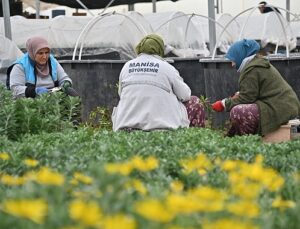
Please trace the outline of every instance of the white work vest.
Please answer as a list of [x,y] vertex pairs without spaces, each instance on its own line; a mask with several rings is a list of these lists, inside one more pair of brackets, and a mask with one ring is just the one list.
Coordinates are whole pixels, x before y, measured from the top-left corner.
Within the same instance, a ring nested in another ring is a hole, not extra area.
[[181,127],[189,127],[189,122],[186,109],[182,102],[188,101],[191,96],[191,91],[189,87],[183,80],[176,69],[167,62],[158,56],[154,55],[141,54],[136,58],[126,63],[121,71],[119,79],[119,91],[120,100],[117,107],[114,108],[112,119],[114,132],[123,128],[134,128],[143,130],[166,129],[175,129]]

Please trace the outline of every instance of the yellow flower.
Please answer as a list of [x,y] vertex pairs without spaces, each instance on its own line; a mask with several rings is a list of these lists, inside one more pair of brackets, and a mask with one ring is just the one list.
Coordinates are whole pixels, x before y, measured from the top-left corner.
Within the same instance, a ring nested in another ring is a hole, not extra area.
[[102,221],[102,227],[100,228],[107,229],[133,229],[137,228],[137,226],[135,220],[132,218],[121,214],[117,214],[117,215],[110,216],[106,216]]
[[199,175],[204,176],[206,173],[207,175],[207,170],[203,169],[199,169],[197,170]]
[[71,179],[70,181],[70,185],[71,184],[75,186],[77,186],[79,183],[79,181],[75,179]]
[[243,163],[240,168],[241,171],[240,171],[243,176],[248,178],[254,181],[261,181],[262,177],[264,174],[266,170],[263,168],[261,164],[251,164]]
[[214,164],[219,166],[223,163],[222,162],[221,158],[217,157],[216,157],[213,162]]
[[171,190],[174,192],[181,192],[183,190],[184,186],[182,182],[177,180],[175,181],[173,181],[170,185]]
[[263,174],[261,174],[260,178],[260,182],[270,191],[276,191],[280,189],[284,184],[285,180],[284,179],[278,172],[271,168],[264,170]]
[[193,189],[189,190],[188,193],[204,200],[208,200],[210,201],[217,200],[221,200],[221,201],[225,200],[228,196],[224,191],[216,189],[216,188],[209,187],[207,186],[202,186],[204,187],[200,187]]
[[145,218],[149,220],[163,223],[167,223],[171,221],[174,217],[174,214],[169,211],[166,208],[161,202],[161,201],[153,199],[147,199],[149,200],[140,201],[135,204],[134,208],[137,213]]
[[143,183],[139,180],[137,179],[133,179],[131,180],[127,183],[125,185],[126,188],[130,189],[132,188],[138,192],[142,195],[146,195],[148,191],[147,190]]
[[106,172],[111,174],[118,173],[119,173],[125,176],[129,175],[132,171],[133,169],[131,165],[126,163],[125,164],[115,163],[109,163],[105,165],[105,170]]
[[262,188],[265,188],[270,191],[276,191],[280,189],[284,184],[284,180],[282,176],[275,170],[271,168],[263,168],[262,164],[263,158],[259,154],[256,158],[255,163],[251,164],[247,163],[243,161],[225,161],[223,165],[224,170],[228,171],[229,175],[229,181],[233,187],[240,183],[244,183],[248,181],[256,182],[262,186]]
[[75,220],[76,220],[81,223],[88,226],[92,226],[99,225],[100,222],[102,217],[102,212],[100,208],[97,204],[96,202],[87,202],[87,203],[82,200],[75,200],[70,203],[69,209],[70,217]]
[[204,222],[202,226],[202,229],[259,229],[259,227],[255,225],[250,222],[245,221],[241,221],[234,219],[220,219],[213,222]]
[[195,212],[215,212],[220,211],[224,209],[224,202],[227,197],[227,195],[222,191],[217,190],[209,187],[201,187],[190,190],[186,193],[178,194],[172,194],[166,197],[168,209],[172,209],[176,214],[181,213],[187,214]]
[[185,214],[192,213],[196,211],[195,202],[196,201],[192,201],[187,197],[182,194],[177,194],[171,194],[166,197],[167,209],[172,209],[172,211],[174,214],[178,214],[185,213]]
[[40,163],[36,160],[32,159],[25,159],[24,162],[24,164],[28,166],[29,167],[35,167]]
[[150,157],[144,160],[140,157],[138,156],[134,156],[130,161],[122,163],[109,163],[105,165],[105,168],[106,172],[111,173],[119,173],[126,176],[130,174],[134,169],[136,169],[140,171],[144,171],[144,172],[152,170],[158,167],[158,161],[156,158],[152,157]]
[[173,225],[168,225],[167,224],[166,229],[194,229],[194,227],[181,226]]
[[295,182],[299,183],[300,181],[300,173],[295,172],[293,175],[293,178]]
[[76,226],[64,226],[64,227],[60,229],[84,229],[82,227]]
[[38,183],[46,185],[54,185],[59,186],[63,185],[64,181],[64,176],[57,172],[55,172],[46,167],[42,167],[35,175],[37,176],[35,178]]
[[228,204],[227,208],[229,212],[230,212],[236,215],[243,216],[251,218],[255,217],[259,215],[259,208],[256,203],[255,203],[251,201],[238,201],[240,202],[232,203]]
[[74,174],[74,178],[78,181],[83,183],[89,185],[93,183],[93,178],[90,177],[85,175],[78,172],[77,172],[75,173]]
[[11,176],[7,174],[3,174],[0,179],[1,183],[5,184],[6,185],[12,185],[10,186],[19,185],[23,185],[26,181],[23,177],[19,177]]
[[288,208],[293,208],[297,205],[296,204],[294,201],[286,200],[282,200],[282,198],[281,197],[277,197],[272,203],[272,207],[282,209],[280,210],[284,210]]
[[221,166],[223,170],[228,171],[232,171],[237,169],[238,165],[238,161],[232,160],[227,160],[223,162],[222,166]]
[[231,193],[244,199],[256,199],[260,193],[262,189],[262,185],[256,182],[242,181],[242,182],[235,183],[231,188]]
[[197,170],[200,175],[202,175],[206,174],[208,170],[212,168],[212,163],[207,157],[205,154],[201,153],[193,160],[182,160],[181,163],[180,163],[183,168],[185,173],[187,173],[187,174],[192,172],[195,170]]
[[10,159],[10,155],[9,154],[5,152],[1,152],[0,155],[0,160],[9,160]]
[[7,213],[13,215],[17,217],[26,218],[35,222],[41,224],[43,223],[48,210],[48,206],[45,200],[41,199],[35,199],[33,200],[10,200],[4,201],[3,205],[2,206],[2,210]]
[[263,155],[260,154],[256,156],[255,159],[255,163],[258,164],[262,164],[264,159]]
[[167,209],[166,210],[170,209],[175,215],[180,214],[189,214],[200,211],[206,207],[204,205],[203,207],[203,202],[200,202],[199,199],[197,199],[191,196],[187,196],[180,194],[171,194],[167,196],[166,201],[167,205]]
[[228,177],[229,181],[233,187],[237,184],[242,183],[244,183],[246,179],[246,178],[243,174],[238,171],[230,171]]
[[224,202],[222,198],[220,200],[220,196],[219,196],[215,199],[207,198],[203,198],[204,196],[199,195],[195,193],[188,192],[187,194],[171,194],[167,196],[166,201],[167,205],[167,209],[169,209],[175,214],[188,214],[196,212],[214,212],[223,210],[224,206]]
[[143,160],[141,157],[137,156],[134,156],[129,163],[132,164],[132,167],[140,171],[144,171],[144,172],[153,170],[157,168],[159,163],[158,164],[158,160],[154,157],[149,157]]

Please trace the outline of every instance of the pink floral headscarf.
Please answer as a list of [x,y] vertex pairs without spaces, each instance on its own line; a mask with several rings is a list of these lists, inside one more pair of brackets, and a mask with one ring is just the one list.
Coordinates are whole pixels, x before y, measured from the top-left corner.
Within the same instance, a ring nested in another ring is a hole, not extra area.
[[[29,56],[31,60],[35,62],[35,56],[40,49],[47,48],[50,50],[47,40],[42,37],[31,37],[33,38],[29,38],[26,43],[26,48]],[[48,61],[46,64],[42,65],[35,63],[37,65],[35,65],[39,76],[48,76],[49,74],[49,68]]]

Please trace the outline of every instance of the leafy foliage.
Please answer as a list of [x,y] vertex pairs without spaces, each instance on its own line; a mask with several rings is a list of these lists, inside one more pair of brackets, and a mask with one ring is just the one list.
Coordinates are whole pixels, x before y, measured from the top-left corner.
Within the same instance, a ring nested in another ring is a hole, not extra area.
[[106,129],[110,130],[112,129],[111,112],[109,109],[102,107],[97,107],[97,108],[90,112],[89,116],[86,122],[85,123],[86,126],[99,129]]
[[45,94],[35,99],[27,98],[21,98],[16,100],[12,99],[11,91],[6,90],[4,86],[0,85],[0,134],[6,136],[10,139],[16,140],[25,134],[36,134],[42,132],[53,132],[63,130],[63,129],[72,127],[72,122],[76,121],[76,117],[80,114],[79,107],[80,102],[79,98],[67,96],[60,92]]
[[[132,187],[128,188],[126,184],[138,180],[143,184],[148,196],[152,198],[161,199],[170,191],[170,184],[176,181],[182,182],[184,190],[190,190],[194,188],[211,187],[221,190],[229,189],[228,175],[218,167],[213,168],[204,175],[194,172],[187,174],[183,171],[181,164],[182,159],[193,159],[201,152],[217,166],[219,160],[238,160],[253,163],[257,155],[262,155],[264,159],[264,166],[273,168],[285,178],[285,183],[282,189],[276,192],[263,192],[259,198],[261,213],[251,221],[265,229],[297,228],[300,222],[298,216],[300,195],[299,188],[299,182],[295,181],[294,174],[299,174],[300,168],[300,141],[297,140],[281,144],[263,144],[259,136],[248,136],[229,138],[214,130],[194,128],[171,131],[145,132],[137,131],[128,133],[79,127],[76,131],[68,129],[53,133],[40,133],[36,135],[25,135],[17,142],[12,142],[4,136],[0,138],[0,152],[8,152],[11,160],[0,160],[0,168],[1,174],[10,174],[16,176],[22,176],[31,170],[23,163],[24,159],[30,158],[39,161],[39,167],[49,167],[64,175],[66,181],[64,185],[55,187],[30,182],[21,186],[7,186],[0,183],[0,199],[32,198],[37,197],[45,199],[49,205],[49,212],[45,224],[39,225],[32,222],[10,216],[0,211],[0,226],[5,228],[20,227],[28,229],[33,228],[62,228],[69,225],[74,225],[74,221],[68,215],[69,202],[76,198],[74,193],[81,193],[85,202],[96,201],[104,213],[109,215],[122,212],[135,217],[140,228],[166,228],[166,225],[144,219],[132,211],[135,203],[146,198],[141,193]],[[104,170],[106,164],[127,161],[135,156],[146,158],[153,156],[159,159],[159,167],[153,171],[145,172],[135,171],[126,177],[116,174],[109,174]],[[224,217],[238,219],[228,213],[220,212],[213,214],[206,213],[200,214],[187,214],[179,216],[173,223],[180,227],[200,228],[201,219],[213,220]],[[275,195],[294,202],[297,205],[284,211],[270,207]],[[75,172],[81,172],[93,178],[93,183],[88,185],[71,183]],[[256,171],[245,171],[250,174]]]
[[[44,229],[61,228],[153,228],[161,229],[172,228],[221,228],[220,225],[229,228],[295,229],[299,227],[300,193],[300,139],[280,144],[264,144],[257,135],[228,138],[224,136],[221,131],[201,128],[188,128],[169,131],[155,131],[111,132],[110,112],[103,108],[98,108],[90,114],[88,121],[83,125],[72,129],[74,122],[78,123],[80,101],[74,97],[66,97],[63,93],[46,94],[35,99],[11,99],[11,92],[0,87],[0,228]],[[210,106],[204,96],[201,100],[209,111]],[[208,205],[201,210],[190,208],[204,204]],[[259,184],[261,190],[252,197]],[[107,168],[121,172],[112,174]],[[196,161],[201,168],[194,169]],[[258,183],[261,177],[265,184]],[[199,200],[200,195],[205,199]],[[241,170],[233,171],[237,167]]]

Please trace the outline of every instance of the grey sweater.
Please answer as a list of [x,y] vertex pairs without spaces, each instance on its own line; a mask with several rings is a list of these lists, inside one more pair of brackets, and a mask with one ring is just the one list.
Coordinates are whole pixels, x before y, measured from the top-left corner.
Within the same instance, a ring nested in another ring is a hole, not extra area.
[[[25,97],[25,88],[26,90],[25,81],[25,74],[23,68],[20,64],[15,64],[17,65],[14,65],[10,74],[10,87],[12,91],[14,98]],[[52,88],[54,87],[54,83],[50,75],[46,77],[41,77],[37,75],[36,87],[41,87]],[[57,61],[57,78],[59,82],[59,86],[60,85],[66,80],[70,81],[72,84],[72,81],[66,73],[60,64]]]

